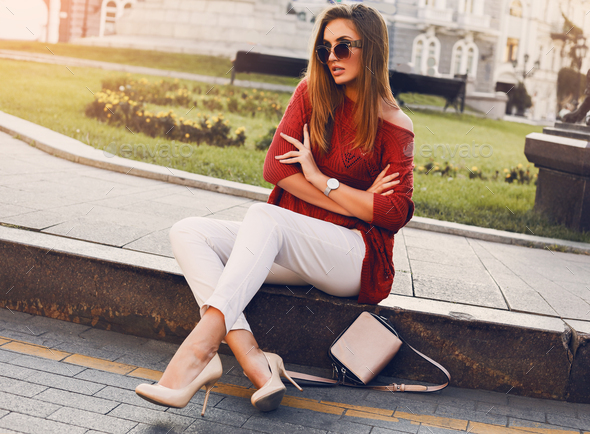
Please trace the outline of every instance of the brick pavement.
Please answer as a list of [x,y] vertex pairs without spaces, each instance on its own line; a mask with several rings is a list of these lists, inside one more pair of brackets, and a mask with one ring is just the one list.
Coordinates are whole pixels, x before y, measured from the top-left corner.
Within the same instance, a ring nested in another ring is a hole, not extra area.
[[[341,387],[305,387],[301,393],[289,384],[280,409],[262,414],[250,404],[249,397],[255,390],[233,357],[221,354],[225,373],[211,393],[205,417],[199,417],[205,391],[199,391],[184,409],[176,409],[154,405],[138,397],[133,390],[139,383],[157,381],[178,345],[98,329],[69,322],[2,309],[0,313],[0,433],[181,433],[210,432],[325,433],[329,432],[382,434],[389,433],[436,434],[454,432],[505,434],[539,433],[546,434],[564,433],[590,434],[590,405],[522,397],[501,393],[448,387],[442,391],[428,394],[383,392]],[[287,369],[311,372],[305,367],[287,364]],[[383,381],[395,381],[400,379],[379,377]]]

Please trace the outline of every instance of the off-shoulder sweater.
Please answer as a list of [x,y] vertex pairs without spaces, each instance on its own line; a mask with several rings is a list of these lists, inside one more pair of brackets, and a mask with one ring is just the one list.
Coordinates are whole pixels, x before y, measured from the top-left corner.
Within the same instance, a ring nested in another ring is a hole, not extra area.
[[275,186],[270,195],[267,202],[296,212],[351,229],[358,229],[362,234],[366,249],[361,272],[361,286],[357,303],[376,304],[388,296],[391,290],[395,273],[393,258],[394,235],[413,218],[414,204],[412,200],[413,184],[413,160],[414,132],[380,118],[373,154],[363,154],[360,148],[349,150],[355,135],[356,128],[352,125],[355,103],[347,97],[336,110],[330,151],[322,158],[318,149],[312,151],[317,166],[323,174],[337,179],[345,185],[365,191],[371,186],[379,173],[390,163],[386,176],[399,171],[399,176],[393,179],[401,182],[393,187],[394,193],[387,196],[373,192],[373,218],[370,223],[358,218],[335,213],[302,200],[276,185],[282,179],[302,171],[300,163],[282,163],[274,157],[298,148],[280,136],[281,131],[303,143],[304,123],[310,123],[312,108],[307,91],[307,80],[305,77],[295,89],[281,121],[278,126],[264,161],[263,174],[264,179]]

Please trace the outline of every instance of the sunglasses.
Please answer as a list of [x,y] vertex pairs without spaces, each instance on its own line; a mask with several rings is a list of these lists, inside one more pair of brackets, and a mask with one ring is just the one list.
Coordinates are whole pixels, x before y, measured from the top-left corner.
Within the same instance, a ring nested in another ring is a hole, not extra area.
[[[339,43],[333,47],[333,51],[338,60],[348,59],[350,57],[351,53],[350,47],[355,47],[362,48],[362,43],[361,39],[356,41],[343,41]],[[315,50],[317,54],[319,61],[323,64],[327,64],[332,49],[324,45],[318,45]]]

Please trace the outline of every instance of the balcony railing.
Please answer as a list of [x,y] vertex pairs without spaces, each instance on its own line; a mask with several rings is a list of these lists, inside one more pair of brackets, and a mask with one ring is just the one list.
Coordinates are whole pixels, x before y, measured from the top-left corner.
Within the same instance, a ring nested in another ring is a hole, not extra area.
[[484,28],[489,28],[490,24],[491,17],[488,15],[481,15],[481,16],[470,14],[458,14],[457,18],[457,22],[459,26],[471,27]]
[[418,8],[418,18],[428,21],[439,21],[452,22],[453,10],[449,8],[441,9],[429,7],[423,8]]

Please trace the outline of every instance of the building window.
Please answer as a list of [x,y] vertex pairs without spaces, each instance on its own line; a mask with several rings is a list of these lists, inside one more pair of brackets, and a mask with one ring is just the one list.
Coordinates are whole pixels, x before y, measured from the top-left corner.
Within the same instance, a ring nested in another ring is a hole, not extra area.
[[474,51],[473,47],[470,47],[468,50],[466,68],[466,74],[471,75],[472,75],[473,62],[474,58]]
[[460,40],[456,42],[453,48],[452,55],[451,76],[458,74],[467,74],[472,77],[475,77],[477,69],[478,48],[471,37],[469,38]]
[[423,33],[416,37],[413,44],[412,63],[415,73],[425,75],[438,76],[438,66],[440,54],[440,42],[431,29],[427,33]]
[[128,13],[130,9],[137,0],[102,0],[100,25],[99,30],[99,36],[102,37],[106,35],[111,35],[116,33],[116,21],[120,18],[123,13]]
[[507,42],[504,57],[504,62],[512,62],[512,61],[517,59],[517,54],[518,50],[519,40],[515,38],[507,38]]
[[518,17],[522,17],[522,4],[520,0],[513,0],[511,4],[510,5],[510,15],[513,16]]
[[[454,71],[459,71],[461,70],[461,66],[463,54],[463,46],[461,45],[459,46],[458,46],[455,52],[454,59]],[[459,72],[454,72],[457,73]]]
[[419,40],[416,45],[414,65],[416,65],[415,70],[416,73],[421,73],[420,69],[421,69],[422,60],[423,46],[424,45],[422,40]]

